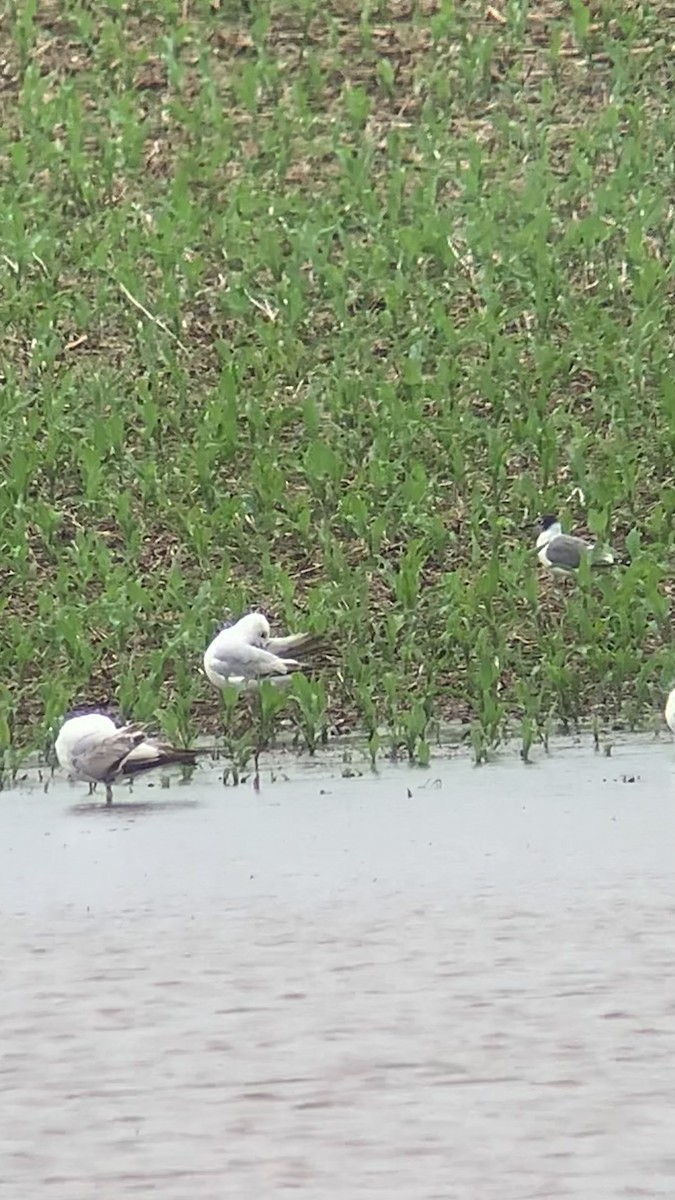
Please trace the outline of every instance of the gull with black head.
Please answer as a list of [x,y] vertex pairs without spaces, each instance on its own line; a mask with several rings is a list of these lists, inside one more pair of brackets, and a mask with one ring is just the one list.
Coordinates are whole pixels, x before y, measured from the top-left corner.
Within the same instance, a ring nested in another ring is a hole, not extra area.
[[560,519],[555,515],[545,515],[541,521],[541,528],[536,543],[536,548],[540,562],[556,575],[566,577],[575,576],[584,560],[588,562],[591,569],[607,569],[615,563],[614,554],[608,549],[587,541],[581,538],[563,533]]

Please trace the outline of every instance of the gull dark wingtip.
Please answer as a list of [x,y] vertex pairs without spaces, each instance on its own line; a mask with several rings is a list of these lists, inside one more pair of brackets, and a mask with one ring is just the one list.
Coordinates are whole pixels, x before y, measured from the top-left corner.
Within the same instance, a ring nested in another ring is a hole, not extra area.
[[124,762],[121,769],[121,773],[125,778],[133,777],[164,766],[176,765],[195,766],[201,751],[194,749],[186,749],[165,745],[158,745],[157,749],[159,753],[155,758],[147,760],[136,760],[132,758]]

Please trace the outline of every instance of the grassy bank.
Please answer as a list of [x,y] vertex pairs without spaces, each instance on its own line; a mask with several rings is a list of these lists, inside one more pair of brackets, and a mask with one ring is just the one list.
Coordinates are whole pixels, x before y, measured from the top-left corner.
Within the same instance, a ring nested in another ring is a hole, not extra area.
[[[190,736],[222,725],[219,698],[198,673],[202,650],[222,619],[256,605],[290,628],[306,627],[334,638],[329,670],[285,706],[305,739],[364,725],[374,754],[397,744],[424,759],[439,720],[470,721],[477,755],[508,727],[527,741],[557,723],[588,717],[631,725],[646,720],[675,668],[670,612],[675,472],[672,249],[675,124],[672,107],[672,8],[665,4],[504,3],[261,3],[249,9],[225,2],[66,3],[17,4],[2,26],[0,303],[2,309],[0,743],[39,744],[50,721],[73,703],[113,701],[140,720],[159,720],[172,736]],[[536,517],[559,509],[570,526],[607,538],[626,560],[616,576],[565,590],[542,578],[532,550]]]

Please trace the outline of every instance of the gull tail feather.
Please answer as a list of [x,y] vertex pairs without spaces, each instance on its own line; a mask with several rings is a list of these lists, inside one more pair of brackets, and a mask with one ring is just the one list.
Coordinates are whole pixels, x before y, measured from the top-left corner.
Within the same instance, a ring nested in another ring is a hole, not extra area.
[[283,658],[282,661],[286,669],[286,673],[288,674],[303,670],[305,666],[301,662],[294,659]]
[[593,570],[604,570],[617,566],[616,558],[611,550],[600,548],[596,548],[593,552],[590,559],[590,565]]
[[300,633],[277,638],[271,638],[266,642],[265,647],[269,652],[284,658],[285,653],[289,651],[296,653],[310,653],[314,650],[319,649],[324,643],[323,639],[317,635],[309,633]]

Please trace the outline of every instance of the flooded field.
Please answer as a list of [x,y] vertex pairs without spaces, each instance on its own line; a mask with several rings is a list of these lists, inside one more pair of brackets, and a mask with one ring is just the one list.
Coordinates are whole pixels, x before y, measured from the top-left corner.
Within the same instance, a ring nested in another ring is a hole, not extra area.
[[290,760],[275,781],[226,790],[208,767],[167,789],[141,780],[108,811],[80,785],[23,786],[0,794],[1,1091],[0,1198],[82,1200],[160,1195],[166,1200],[259,1200],[286,1195],[404,1200],[522,1200],[571,1197],[587,1200],[675,1196],[675,749],[667,741],[618,747],[609,760],[569,749],[527,768],[511,757],[478,770],[460,758],[422,772],[393,766],[377,776],[345,779],[330,760],[308,767]]

